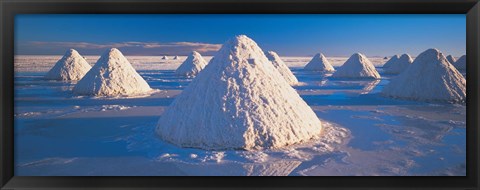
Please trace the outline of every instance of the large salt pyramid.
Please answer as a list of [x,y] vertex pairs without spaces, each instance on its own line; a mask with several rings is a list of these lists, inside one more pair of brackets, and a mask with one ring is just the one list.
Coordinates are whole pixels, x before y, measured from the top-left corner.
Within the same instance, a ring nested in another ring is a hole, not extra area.
[[336,71],[323,54],[319,53],[318,53],[310,60],[309,64],[308,62],[304,68],[305,70],[318,71],[327,72],[331,72]]
[[456,60],[452,55],[449,55],[446,57],[449,62],[449,63],[454,64],[455,64]]
[[397,55],[395,55],[391,57],[383,66],[383,68],[387,68],[389,67],[399,59],[399,56]]
[[198,74],[162,115],[156,129],[156,133],[164,140],[183,147],[190,147],[206,149],[244,149],[248,150],[281,147],[310,140],[319,136],[322,130],[321,122],[313,111],[288,83],[268,59],[258,45],[251,39],[244,35],[240,35],[226,42],[202,72]]
[[129,62],[117,48],[113,48],[108,50],[103,54],[92,68],[76,85],[72,91],[76,94],[83,95],[106,96],[133,95],[144,94],[152,90],[145,80],[139,75]]
[[87,72],[92,68],[88,63],[77,51],[73,49],[69,49],[60,60],[58,60],[56,64],[50,70],[45,76],[46,79],[55,80],[72,81],[76,81],[82,79]]
[[459,70],[462,71],[466,70],[466,55],[461,56],[455,63],[451,63]]
[[410,55],[406,54],[404,54],[398,58],[395,62],[385,69],[385,73],[388,74],[398,74],[402,72],[409,66],[410,66],[413,61],[413,60]]
[[425,101],[463,102],[466,97],[466,81],[462,74],[450,64],[443,54],[438,49],[429,49],[418,56],[414,61],[406,70],[396,77],[392,79],[390,83],[384,87],[382,94],[387,96],[406,99]]
[[175,74],[189,77],[193,77],[197,75],[201,70],[203,70],[207,63],[199,53],[195,51],[193,51],[181,65],[176,69]]
[[296,85],[298,82],[297,78],[296,78],[286,64],[281,59],[276,52],[270,51],[269,50],[266,54],[267,58],[271,61],[274,66],[287,81],[290,85]]
[[362,54],[358,53],[355,53],[339,68],[337,70],[332,76],[332,77],[337,78],[357,78],[376,79],[380,79],[381,77],[375,68],[373,64],[369,61],[367,57]]

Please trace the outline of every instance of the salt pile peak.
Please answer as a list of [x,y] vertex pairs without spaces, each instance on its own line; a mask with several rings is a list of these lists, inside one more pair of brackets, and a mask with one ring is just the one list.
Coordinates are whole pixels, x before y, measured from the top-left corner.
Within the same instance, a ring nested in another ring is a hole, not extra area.
[[167,56],[163,56],[162,59],[163,60],[168,60],[168,57]]
[[92,68],[76,85],[72,91],[76,94],[83,95],[106,96],[135,95],[145,94],[152,90],[145,80],[139,75],[129,62],[117,48],[111,48],[103,54]]
[[390,74],[398,74],[402,72],[409,66],[410,66],[413,61],[413,60],[410,55],[406,54],[404,54],[398,58],[395,62],[385,69],[385,73]]
[[409,67],[399,75],[391,80],[389,84],[385,86],[382,92],[383,95],[397,98],[424,101],[458,102],[462,102],[465,101],[466,95],[466,81],[462,74],[450,64],[444,55],[438,49],[429,49],[419,55]]
[[452,55],[449,55],[446,57],[449,62],[449,63],[454,64],[455,64],[456,60]]
[[203,58],[199,52],[193,51],[181,65],[176,69],[175,73],[182,76],[193,77],[197,75],[200,71],[204,69],[207,64],[207,63]]
[[457,69],[461,71],[465,71],[466,69],[466,55],[461,56],[455,63],[452,64],[457,68]]
[[290,85],[296,85],[298,82],[297,78],[294,75],[291,71],[283,61],[278,55],[276,52],[272,51],[268,51],[266,54],[267,58],[271,61],[274,66],[287,81]]
[[45,76],[46,79],[53,80],[72,81],[76,81],[82,79],[87,72],[92,68],[88,63],[77,51],[73,49],[68,49],[62,58],[56,62],[56,63],[49,71]]
[[317,53],[304,68],[306,70],[317,71],[328,72],[332,72],[336,70],[333,67],[322,53]]
[[381,77],[379,73],[377,71],[374,66],[366,56],[360,53],[355,53],[339,68],[337,70],[332,76],[332,77],[337,78],[354,78],[375,79],[380,79]]
[[180,58],[177,56],[176,56],[172,59],[177,60]]
[[389,67],[399,59],[399,56],[397,55],[395,55],[391,57],[383,66],[384,68],[388,68]]
[[190,147],[213,150],[224,149],[260,149],[281,147],[310,140],[319,136],[322,130],[321,122],[313,111],[289,84],[268,59],[260,47],[251,39],[244,35],[239,35],[227,41],[209,63],[177,97],[160,118],[155,132],[164,140],[183,147]]

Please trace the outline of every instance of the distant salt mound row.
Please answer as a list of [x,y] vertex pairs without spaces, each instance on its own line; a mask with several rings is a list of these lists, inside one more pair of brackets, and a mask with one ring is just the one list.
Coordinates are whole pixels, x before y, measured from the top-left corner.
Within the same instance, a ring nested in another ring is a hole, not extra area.
[[266,57],[271,61],[274,66],[287,81],[290,85],[294,85],[298,84],[298,80],[297,79],[291,71],[286,65],[283,61],[278,55],[277,53],[272,51],[268,51],[266,54]]
[[466,69],[466,55],[461,56],[455,63],[452,64],[456,67],[454,68],[456,68],[461,71],[465,71]]
[[178,75],[190,77],[195,77],[200,71],[204,69],[207,64],[207,63],[199,53],[195,51],[193,51],[181,65],[176,69],[175,74]]
[[449,63],[454,64],[455,64],[456,60],[452,55],[449,55],[446,57],[449,62]]
[[466,80],[458,70],[454,68],[440,51],[436,49],[429,49],[418,56],[414,61],[406,70],[396,77],[392,79],[390,83],[384,87],[382,94],[386,96],[404,99],[423,101],[457,102],[461,102],[465,101],[466,95]]
[[209,63],[183,91],[162,115],[156,128],[156,133],[164,140],[183,147],[191,147],[211,150],[228,149],[244,149],[249,150],[253,149],[276,148],[306,141],[320,136],[322,129],[322,124],[313,111],[303,100],[271,63],[257,44],[251,39],[244,35],[240,35],[226,42]]
[[50,70],[45,76],[46,79],[53,80],[72,81],[76,81],[82,79],[85,75],[91,68],[91,67],[88,63],[77,51],[73,49],[69,49],[64,55]]
[[163,60],[167,60],[170,59],[166,56],[163,56],[162,59]]
[[134,95],[146,94],[152,90],[145,80],[139,75],[129,62],[117,48],[113,48],[108,50],[103,54],[92,68],[76,85],[73,90],[74,93],[80,95],[107,96]]
[[304,68],[306,70],[314,71],[329,72],[334,72],[335,70],[323,54],[319,53],[317,53]]
[[399,56],[397,55],[395,55],[391,57],[383,66],[383,68],[387,68],[389,67],[396,62],[399,58]]
[[406,54],[403,54],[400,58],[395,61],[395,62],[385,69],[385,73],[388,74],[398,74],[402,72],[409,66],[410,66],[413,61],[413,60],[410,55]]
[[374,79],[380,79],[381,77],[380,75],[375,68],[373,64],[369,61],[367,57],[362,54],[358,53],[355,53],[339,68],[337,70],[332,76],[334,78],[353,78]]

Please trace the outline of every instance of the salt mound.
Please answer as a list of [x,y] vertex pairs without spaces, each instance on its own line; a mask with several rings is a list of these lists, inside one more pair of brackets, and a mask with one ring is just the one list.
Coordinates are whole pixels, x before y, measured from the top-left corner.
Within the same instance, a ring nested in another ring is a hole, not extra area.
[[400,58],[395,61],[395,62],[385,69],[385,73],[388,74],[398,74],[402,72],[409,66],[410,66],[413,61],[413,60],[410,55],[406,54],[403,54]]
[[92,68],[76,85],[72,91],[76,94],[83,95],[106,96],[131,95],[144,94],[152,90],[145,80],[140,76],[118,49],[114,48],[108,50],[103,54]]
[[82,79],[87,72],[92,68],[88,63],[77,51],[73,49],[69,49],[64,55],[50,70],[45,76],[46,79],[52,80],[75,81]]
[[306,141],[319,136],[322,130],[321,122],[313,111],[288,83],[268,59],[258,45],[245,35],[240,35],[226,42],[209,63],[183,91],[162,115],[156,129],[156,133],[164,140],[183,147],[190,147],[206,149],[244,149],[249,150],[253,149],[274,148],[285,146]]
[[429,49],[419,55],[407,69],[395,78],[393,78],[389,84],[385,86],[382,92],[383,95],[405,99],[425,101],[430,101],[463,102],[466,97],[466,80],[458,70],[454,68],[440,51],[436,49]]
[[168,57],[167,56],[163,56],[162,59],[163,60],[168,60]]
[[202,70],[203,70],[207,63],[199,53],[195,51],[193,51],[187,58],[177,69],[175,72],[178,75],[190,77],[194,77],[195,76]]
[[391,57],[383,66],[383,68],[387,68],[389,67],[399,59],[399,56],[397,55],[395,55]]
[[177,60],[178,60],[178,58],[180,57],[176,56],[172,59]]
[[318,52],[304,68],[306,70],[317,71],[328,72],[332,72],[336,70],[333,67],[325,57],[323,54],[319,53]]
[[380,79],[380,75],[379,74],[372,63],[367,59],[367,57],[362,54],[358,53],[355,53],[332,75],[332,77],[337,78],[361,78],[376,79]]
[[295,77],[291,71],[278,55],[277,53],[272,51],[268,51],[266,54],[266,57],[271,61],[274,66],[287,81],[290,85],[296,85],[298,82],[297,78]]
[[455,63],[452,64],[459,70],[462,71],[466,70],[466,55],[461,56]]
[[446,57],[449,62],[449,63],[454,64],[455,64],[456,60],[452,55],[449,55]]

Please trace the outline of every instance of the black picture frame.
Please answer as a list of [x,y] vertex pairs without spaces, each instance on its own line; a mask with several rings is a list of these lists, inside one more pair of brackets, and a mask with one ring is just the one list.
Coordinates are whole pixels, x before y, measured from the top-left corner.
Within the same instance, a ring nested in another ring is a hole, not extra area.
[[[25,0],[0,0],[1,26],[0,68],[1,74],[0,81],[1,85],[0,90],[0,119],[1,123],[0,138],[0,162],[1,166],[0,177],[0,189],[36,189],[75,188],[80,189],[103,188],[114,189],[171,188],[184,189],[189,188],[210,189],[214,188],[229,189],[239,188],[286,189],[440,189],[479,189],[479,183],[479,129],[479,83],[480,43],[479,32],[480,4],[478,0],[256,0],[142,0],[138,1],[128,0],[45,0],[41,1]],[[14,17],[18,14],[48,14],[150,14],[165,13],[198,14],[207,13],[211,14],[226,13],[247,14],[251,13],[266,14],[303,14],[307,13],[318,14],[328,14],[332,13],[347,14],[466,14],[467,32],[467,142],[467,177],[305,177],[30,177],[14,176],[13,137],[14,114],[13,110],[14,102],[13,68],[14,54]]]

